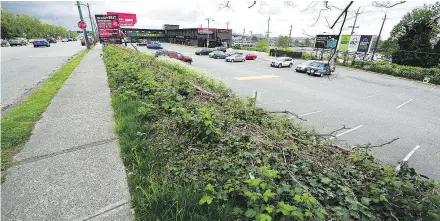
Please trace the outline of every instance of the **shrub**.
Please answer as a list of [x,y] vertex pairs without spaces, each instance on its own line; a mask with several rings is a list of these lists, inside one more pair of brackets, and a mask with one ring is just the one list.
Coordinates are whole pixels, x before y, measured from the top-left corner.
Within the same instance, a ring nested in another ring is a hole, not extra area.
[[132,50],[108,45],[104,50],[104,59],[108,75],[123,160],[127,170],[132,202],[137,220],[330,220],[389,220],[393,219],[408,220],[438,220],[440,208],[439,186],[432,181],[422,179],[412,169],[404,168],[398,174],[392,167],[379,165],[368,151],[345,151],[330,146],[328,141],[285,117],[275,116],[260,108],[255,108],[253,99],[241,100],[223,84],[213,80],[178,62],[163,58],[157,59],[150,55],[140,54]]

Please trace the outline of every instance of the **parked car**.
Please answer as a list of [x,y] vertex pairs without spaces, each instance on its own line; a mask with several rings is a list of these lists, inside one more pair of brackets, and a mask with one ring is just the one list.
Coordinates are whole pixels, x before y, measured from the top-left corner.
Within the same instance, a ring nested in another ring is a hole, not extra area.
[[306,73],[308,69],[313,62],[315,62],[315,60],[308,60],[310,61],[305,61],[296,66],[295,71],[298,72]]
[[276,60],[271,61],[270,66],[273,67],[279,67],[277,68],[286,67],[292,67],[293,65],[293,59],[289,57],[279,57],[275,59]]
[[73,41],[73,39],[72,38],[68,38],[68,41]]
[[19,45],[21,46],[25,46],[27,45],[25,41],[21,39],[16,38],[14,39],[10,39],[9,42],[10,46],[15,46]]
[[42,47],[40,46],[50,47],[50,42],[45,39],[37,39],[33,41],[33,46],[36,47]]
[[79,39],[75,38],[72,38],[73,41],[77,41]]
[[246,61],[247,60],[255,60],[257,57],[257,55],[250,53],[249,53],[245,54]]
[[29,38],[28,43],[33,43],[34,40],[35,42],[35,39],[30,39]]
[[67,38],[63,38],[62,41],[63,42],[68,42],[68,39]]
[[28,39],[24,38],[18,38],[16,39],[23,40],[25,43],[26,46],[29,42],[28,41]]
[[196,55],[207,55],[213,51],[213,49],[208,48],[205,48],[201,49],[195,52]]
[[215,51],[219,51],[226,52],[227,50],[227,48],[225,47],[218,47],[214,48]]
[[243,52],[235,51],[229,51],[225,53],[227,55],[225,56],[230,56],[236,54],[241,54],[242,56]]
[[163,49],[163,47],[158,43],[149,43],[151,44],[147,44],[147,48],[150,49]]
[[49,37],[46,39],[49,43],[57,43],[57,40],[55,38]]
[[170,51],[167,53],[168,57],[180,60],[187,63],[191,64],[193,60],[192,59],[192,58],[188,56],[184,56],[183,54],[177,52],[171,51]]
[[6,47],[10,46],[8,41],[3,39],[1,39],[1,47]]
[[139,45],[140,46],[149,44],[149,41],[148,43],[146,39],[139,39],[137,43],[137,45]]
[[316,75],[322,77],[325,75],[330,75],[331,73],[329,66],[327,62],[317,61],[315,61],[311,63],[309,68],[307,70],[307,74],[310,75]]
[[229,62],[237,62],[235,61],[245,62],[245,60],[246,60],[244,56],[240,54],[236,54],[229,56],[225,58],[225,61],[227,62],[231,61]]
[[227,57],[225,53],[222,51],[214,51],[210,53],[209,56],[210,57],[216,59],[225,59]]
[[167,56],[168,55],[168,51],[163,49],[160,49],[156,51],[155,56],[156,57],[163,56]]

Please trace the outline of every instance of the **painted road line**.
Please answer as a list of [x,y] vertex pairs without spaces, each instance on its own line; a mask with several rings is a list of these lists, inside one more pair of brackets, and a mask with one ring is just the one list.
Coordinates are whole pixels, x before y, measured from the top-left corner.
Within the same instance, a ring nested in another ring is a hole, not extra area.
[[259,105],[265,105],[270,104],[281,103],[290,102],[290,100],[280,100],[282,101],[278,101],[268,102],[256,104]]
[[401,163],[396,167],[396,171],[399,171],[402,164],[408,161],[413,154],[414,154],[416,150],[420,148],[420,146],[418,145],[410,151],[403,160],[402,163]]
[[262,75],[260,76],[253,76],[239,77],[235,77],[236,80],[257,80],[261,79],[276,78],[280,76],[272,75]]
[[360,125],[356,127],[343,132],[339,134],[335,135],[335,137],[331,137],[330,140],[332,140],[341,136],[345,134],[349,133],[362,127],[364,126],[362,125]]
[[317,113],[319,113],[323,111],[321,110],[317,111],[312,112],[299,115],[297,116],[301,117],[314,114]]
[[376,94],[375,94],[362,98],[363,99],[367,99],[381,94],[382,93],[378,93]]
[[436,86],[433,86],[430,90],[430,91],[434,89]]
[[414,99],[411,99],[402,104],[396,107],[396,109],[397,109],[412,101]]
[[398,94],[397,96],[401,96],[405,94],[406,93],[400,93],[402,94]]

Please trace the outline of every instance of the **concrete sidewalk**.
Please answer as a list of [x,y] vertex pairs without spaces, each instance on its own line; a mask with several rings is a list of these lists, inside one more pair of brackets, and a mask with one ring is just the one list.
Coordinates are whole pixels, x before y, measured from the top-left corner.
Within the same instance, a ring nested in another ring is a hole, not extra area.
[[10,169],[5,181],[1,187],[1,220],[20,220],[24,221],[55,220],[113,220],[118,221],[131,220],[130,198],[127,184],[125,171],[120,156],[118,142],[114,133],[114,123],[110,96],[104,64],[100,56],[102,45],[98,45],[87,54],[54,98],[36,125],[28,142],[20,153],[15,156],[16,163]]

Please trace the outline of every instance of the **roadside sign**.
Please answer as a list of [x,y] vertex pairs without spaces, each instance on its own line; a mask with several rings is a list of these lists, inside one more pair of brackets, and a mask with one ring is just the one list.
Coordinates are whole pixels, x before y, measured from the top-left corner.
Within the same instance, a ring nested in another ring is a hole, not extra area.
[[119,28],[118,15],[95,15],[96,23],[97,23],[98,31],[99,38],[101,43],[106,44],[122,44],[121,36]]
[[80,21],[77,23],[79,28],[84,29],[87,27],[86,23],[84,21]]
[[315,48],[332,48],[336,46],[336,42],[338,41],[339,37],[338,35],[317,35],[315,39]]

